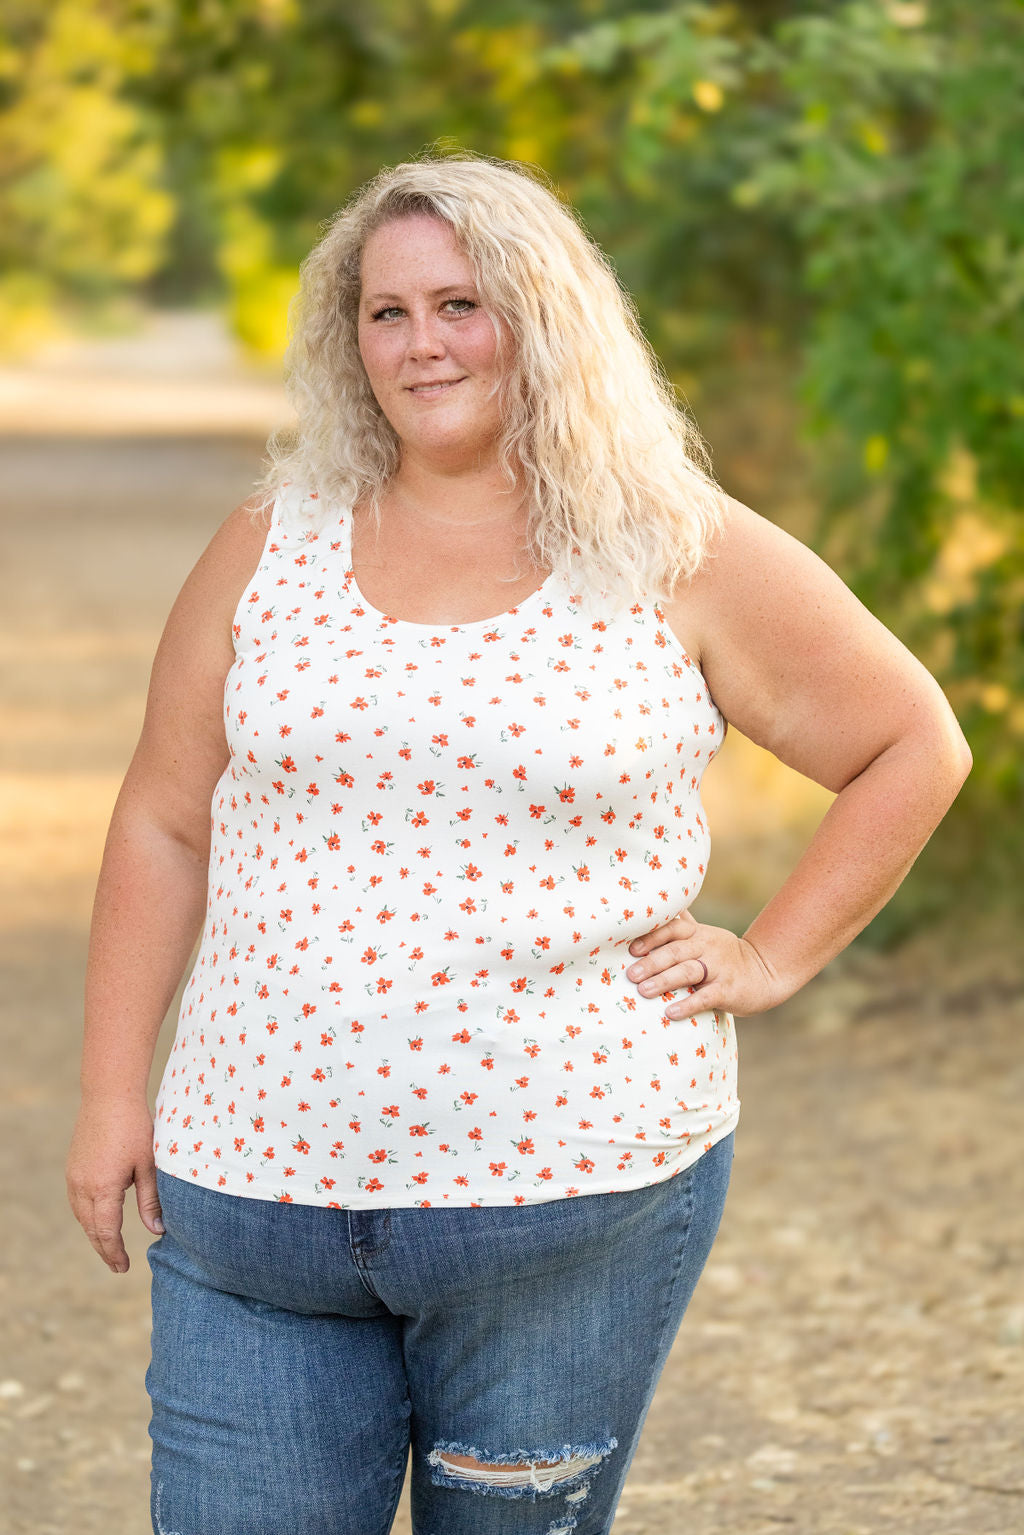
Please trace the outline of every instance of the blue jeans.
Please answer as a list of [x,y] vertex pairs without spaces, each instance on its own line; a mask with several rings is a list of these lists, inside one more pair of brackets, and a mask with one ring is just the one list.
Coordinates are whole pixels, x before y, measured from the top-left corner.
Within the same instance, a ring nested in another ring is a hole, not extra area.
[[149,1247],[153,1302],[152,1360],[146,1379],[153,1406],[152,1516],[156,1535],[388,1535],[412,1450],[411,1505],[415,1535],[607,1535],[655,1387],[720,1223],[733,1157],[732,1133],[682,1173],[646,1188],[510,1207],[340,1210],[237,1197],[158,1173],[165,1234]]

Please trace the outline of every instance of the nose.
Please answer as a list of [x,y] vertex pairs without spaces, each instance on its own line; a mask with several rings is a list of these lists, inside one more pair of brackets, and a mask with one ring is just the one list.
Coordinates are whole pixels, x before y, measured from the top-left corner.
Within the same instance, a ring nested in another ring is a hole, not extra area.
[[411,359],[418,360],[428,358],[436,359],[445,355],[446,349],[436,316],[429,312],[423,312],[418,315],[412,314],[408,342],[408,354]]

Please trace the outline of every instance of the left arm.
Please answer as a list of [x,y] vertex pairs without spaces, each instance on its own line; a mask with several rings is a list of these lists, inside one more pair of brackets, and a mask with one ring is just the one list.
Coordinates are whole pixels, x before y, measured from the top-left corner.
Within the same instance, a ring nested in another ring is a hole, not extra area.
[[643,962],[627,971],[646,996],[695,986],[707,965],[708,980],[677,1006],[686,1015],[695,1004],[745,1015],[771,1008],[794,994],[857,935],[893,895],[957,793],[972,764],[967,744],[938,684],[908,650],[867,611],[829,567],[801,543],[739,503],[730,500],[726,523],[701,570],[665,616],[698,662],[724,718],[778,759],[837,794],[802,859],[743,935],[695,921],[688,913],[632,942],[629,953]]

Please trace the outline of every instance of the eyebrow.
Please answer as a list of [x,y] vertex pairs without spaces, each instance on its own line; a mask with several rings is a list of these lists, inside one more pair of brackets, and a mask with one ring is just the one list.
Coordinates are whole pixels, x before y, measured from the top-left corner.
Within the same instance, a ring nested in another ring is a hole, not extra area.
[[[432,298],[436,298],[448,293],[463,292],[476,286],[474,282],[470,282],[449,285],[431,291],[427,296]],[[364,295],[364,300],[371,303],[380,301],[400,298],[402,296],[388,291]]]

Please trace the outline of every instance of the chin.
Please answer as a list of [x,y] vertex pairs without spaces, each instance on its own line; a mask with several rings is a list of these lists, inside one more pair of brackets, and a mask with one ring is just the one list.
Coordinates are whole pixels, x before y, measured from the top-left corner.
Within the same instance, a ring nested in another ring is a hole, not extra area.
[[433,422],[434,429],[428,433],[418,432],[400,433],[405,444],[424,452],[461,452],[479,454],[481,450],[491,448],[496,440],[494,429],[476,423],[469,426],[459,421],[443,424]]

